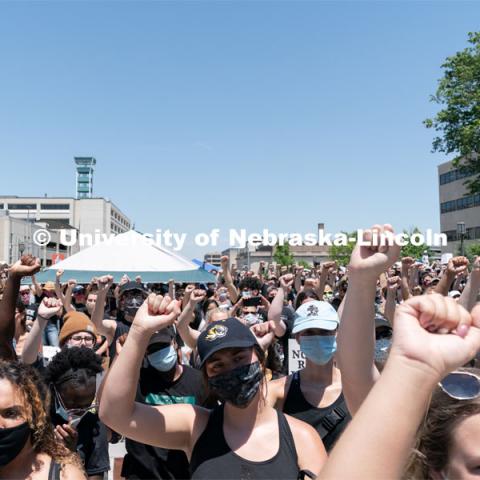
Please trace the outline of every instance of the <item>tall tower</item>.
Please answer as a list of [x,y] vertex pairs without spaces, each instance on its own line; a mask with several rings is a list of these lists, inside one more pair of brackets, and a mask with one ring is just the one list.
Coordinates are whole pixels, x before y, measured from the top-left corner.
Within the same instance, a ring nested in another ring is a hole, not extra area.
[[76,179],[77,189],[76,198],[79,199],[87,198],[91,198],[93,194],[93,177],[94,167],[96,164],[96,159],[93,157],[74,157],[74,160],[77,166],[76,167],[77,172]]

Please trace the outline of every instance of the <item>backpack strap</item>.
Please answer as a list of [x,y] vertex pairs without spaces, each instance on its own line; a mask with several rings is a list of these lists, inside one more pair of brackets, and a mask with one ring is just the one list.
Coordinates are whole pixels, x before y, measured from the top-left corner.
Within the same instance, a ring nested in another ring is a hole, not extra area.
[[321,438],[323,439],[335,430],[335,429],[345,418],[348,414],[348,410],[346,407],[344,398],[341,403],[334,408],[321,420],[320,431]]

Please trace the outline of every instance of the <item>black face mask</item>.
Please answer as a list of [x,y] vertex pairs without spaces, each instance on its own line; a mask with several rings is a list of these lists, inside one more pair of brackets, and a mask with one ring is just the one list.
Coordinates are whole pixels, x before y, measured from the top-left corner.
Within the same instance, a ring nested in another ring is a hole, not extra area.
[[125,300],[124,307],[124,313],[125,315],[129,315],[134,318],[136,314],[143,302],[143,298],[140,302],[136,297]]
[[4,466],[10,463],[20,452],[25,445],[31,433],[31,430],[27,421],[15,427],[0,429],[0,466]]
[[219,396],[221,400],[228,401],[238,407],[246,407],[250,402],[259,390],[260,382],[262,378],[262,372],[258,361],[251,364],[238,367],[225,373],[208,378],[208,385],[211,390]]

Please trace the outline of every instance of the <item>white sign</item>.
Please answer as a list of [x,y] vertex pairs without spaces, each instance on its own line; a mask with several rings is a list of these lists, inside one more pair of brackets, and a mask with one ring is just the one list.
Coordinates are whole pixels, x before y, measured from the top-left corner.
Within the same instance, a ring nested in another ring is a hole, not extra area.
[[294,339],[288,339],[288,373],[290,374],[296,371],[303,369],[306,365],[306,359],[305,355],[301,352],[299,343]]
[[450,259],[453,258],[453,254],[451,253],[444,253],[446,254],[442,254],[441,259],[441,264],[443,265],[447,265]]

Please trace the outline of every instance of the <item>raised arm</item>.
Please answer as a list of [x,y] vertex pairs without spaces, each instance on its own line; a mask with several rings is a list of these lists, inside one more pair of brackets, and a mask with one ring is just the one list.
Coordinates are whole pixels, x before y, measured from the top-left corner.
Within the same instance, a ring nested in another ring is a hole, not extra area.
[[60,299],[52,298],[44,298],[40,304],[37,312],[37,316],[31,330],[26,337],[21,357],[23,363],[28,364],[32,364],[36,362],[42,343],[42,337],[43,331],[50,318],[55,315],[61,315],[62,303]]
[[182,300],[182,312],[184,308],[185,309],[189,302],[191,293],[195,290],[195,286],[194,284],[190,284],[186,286],[184,294]]
[[239,294],[237,289],[234,284],[231,273],[228,266],[229,259],[228,256],[221,256],[221,264],[223,276],[225,280],[225,285],[227,288],[231,302],[234,303],[238,300]]
[[175,299],[175,281],[172,279],[170,279],[168,283],[168,296],[173,299]]
[[200,332],[191,328],[189,324],[193,321],[193,316],[196,305],[205,298],[206,294],[204,290],[198,289],[192,291],[188,303],[180,315],[176,324],[178,332],[185,343],[192,350],[196,348],[197,342]]
[[12,343],[15,333],[15,310],[18,297],[21,280],[24,276],[30,276],[37,272],[40,268],[40,261],[36,258],[30,255],[25,255],[9,268],[9,272],[4,291],[2,300],[0,302],[0,359],[7,360],[14,360],[16,356]]
[[179,312],[177,302],[171,300],[168,296],[164,297],[151,294],[138,311],[135,318],[121,353],[113,364],[105,381],[100,404],[100,418],[109,427],[115,431],[137,442],[164,448],[182,450],[188,452],[196,418],[197,407],[190,405],[182,405],[152,406],[134,402],[139,378],[140,369],[149,340],[153,333],[174,323],[175,319]]
[[409,283],[409,273],[410,269],[414,269],[416,271],[413,266],[414,264],[414,259],[411,257],[403,257],[401,260],[401,278],[400,276],[401,284],[401,289],[402,297],[404,301],[408,300],[410,298],[411,294]]
[[39,297],[41,296],[43,291],[42,287],[38,282],[35,275],[33,274],[31,275],[32,283],[32,292],[35,296]]
[[435,289],[435,292],[445,296],[447,296],[451,286],[455,279],[457,275],[467,270],[469,262],[467,258],[462,256],[458,256],[450,259],[448,263],[447,268],[444,272],[440,280]]
[[62,301],[62,304],[64,304],[65,298],[60,281],[63,274],[63,269],[57,269],[55,273],[55,293],[58,299]]
[[320,269],[320,274],[318,278],[318,282],[316,285],[316,292],[320,300],[322,300],[324,296],[325,285],[330,274],[336,267],[336,261],[330,261],[322,263]]
[[397,300],[397,292],[400,285],[400,278],[396,276],[395,277],[391,277],[387,279],[387,293],[384,312],[384,315],[393,327],[393,325],[395,312]]
[[106,337],[109,344],[112,342],[115,334],[116,324],[115,320],[104,319],[105,305],[107,294],[113,283],[113,278],[110,274],[99,278],[97,283],[98,285],[97,298],[91,318],[98,332]]
[[476,257],[474,262],[473,267],[467,282],[458,303],[464,307],[468,311],[472,310],[476,303],[478,294],[480,290],[480,257]]
[[[337,361],[342,374],[342,383],[344,395],[350,412],[354,415],[378,378],[379,374],[374,363],[375,336],[374,331],[374,323],[375,311],[374,304],[377,279],[381,273],[385,271],[397,260],[400,249],[399,245],[373,247],[363,246],[358,242],[352,253],[349,266],[349,279],[348,290],[343,309],[337,340],[338,344]],[[365,231],[364,240],[368,242],[371,238],[371,231],[384,232],[394,232],[390,225],[381,226],[376,225],[370,230]]]
[[[472,317],[451,299],[433,295],[412,298],[399,307],[396,314],[393,344],[388,360],[380,378],[334,448],[326,464],[318,477],[319,480],[351,478],[364,479],[403,479],[404,470],[413,447],[417,430],[425,415],[432,392],[440,380],[453,370],[469,361],[480,347],[480,309],[475,309]],[[423,328],[428,324],[450,326],[449,331],[456,327],[458,334],[445,334],[429,333]],[[388,455],[378,455],[379,451],[388,452]],[[473,321],[475,326],[467,327]]]
[[294,288],[297,295],[303,290],[303,288],[301,282],[302,274],[304,269],[303,265],[295,268]]
[[272,301],[268,314],[268,320],[274,323],[274,333],[277,338],[281,338],[285,335],[287,328],[284,322],[281,318],[281,316],[284,306],[284,300],[288,295],[292,287],[294,279],[293,273],[282,276],[279,280],[280,286],[277,291],[276,295]]

